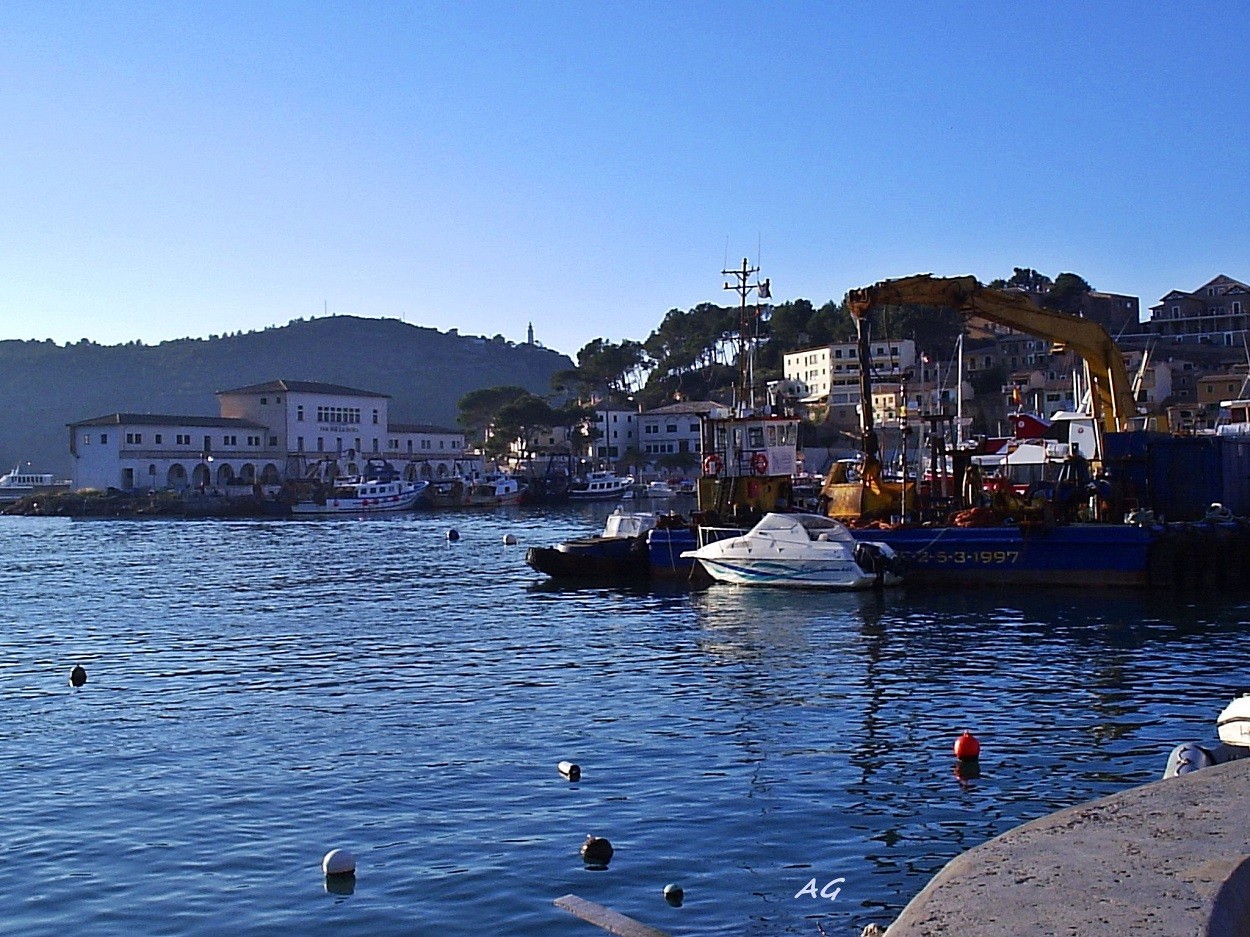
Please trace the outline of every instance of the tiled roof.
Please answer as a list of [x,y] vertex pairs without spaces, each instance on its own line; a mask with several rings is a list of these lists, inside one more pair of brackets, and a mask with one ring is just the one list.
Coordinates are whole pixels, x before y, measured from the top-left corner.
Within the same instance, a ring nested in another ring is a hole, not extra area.
[[228,390],[217,391],[217,395],[230,394],[251,394],[285,392],[357,396],[387,398],[391,395],[357,389],[329,383],[305,381],[277,380]]
[[195,426],[215,428],[266,429],[265,425],[250,420],[233,418],[195,416],[127,413],[115,413],[69,424],[72,427],[87,426],[134,425],[183,426]]

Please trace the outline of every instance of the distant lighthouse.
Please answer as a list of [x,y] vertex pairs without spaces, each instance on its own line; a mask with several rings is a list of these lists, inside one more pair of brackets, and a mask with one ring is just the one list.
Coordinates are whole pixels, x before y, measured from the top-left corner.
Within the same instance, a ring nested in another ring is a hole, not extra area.
[[532,322],[528,323],[527,336],[527,344],[534,345],[534,332]]

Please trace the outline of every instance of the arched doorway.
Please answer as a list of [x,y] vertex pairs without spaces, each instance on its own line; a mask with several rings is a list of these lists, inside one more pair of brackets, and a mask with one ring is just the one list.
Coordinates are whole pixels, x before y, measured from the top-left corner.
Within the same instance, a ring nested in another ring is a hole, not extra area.
[[179,491],[184,490],[188,484],[187,472],[183,465],[176,463],[169,467],[166,478],[166,486],[174,490]]

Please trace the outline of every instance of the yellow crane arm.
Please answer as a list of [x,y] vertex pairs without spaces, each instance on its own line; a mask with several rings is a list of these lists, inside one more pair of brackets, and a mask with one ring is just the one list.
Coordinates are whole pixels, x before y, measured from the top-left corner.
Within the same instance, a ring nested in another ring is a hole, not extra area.
[[942,278],[923,274],[885,281],[849,292],[848,303],[852,316],[862,320],[874,308],[892,305],[923,305],[954,309],[966,316],[977,316],[1033,336],[1064,344],[1087,363],[1092,386],[1093,418],[1106,431],[1125,430],[1135,413],[1135,404],[1126,368],[1119,350],[1105,328],[1093,320],[1040,308],[1026,294],[982,286],[973,276]]

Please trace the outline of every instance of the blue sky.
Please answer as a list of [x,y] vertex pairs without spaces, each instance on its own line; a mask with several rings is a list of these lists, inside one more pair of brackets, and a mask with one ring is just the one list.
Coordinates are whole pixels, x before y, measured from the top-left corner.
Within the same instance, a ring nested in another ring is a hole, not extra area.
[[9,2],[0,6],[0,338],[119,343],[246,331],[328,313],[382,317],[522,341],[531,320],[539,342],[572,355],[594,337],[644,339],[670,308],[732,301],[719,272],[749,256],[774,283],[774,299],[838,300],[849,288],[916,272],[1009,276],[1014,265],[1081,274],[1097,288],[1141,296],[1143,311],[1171,289],[1194,289],[1219,272],[1250,281],[1250,231],[1241,204],[1250,167],[1250,93],[1240,41],[1244,4],[775,2],[104,3]]

